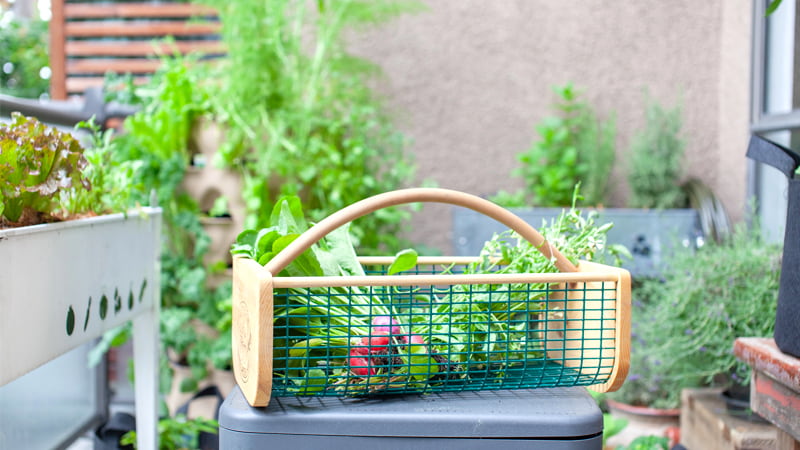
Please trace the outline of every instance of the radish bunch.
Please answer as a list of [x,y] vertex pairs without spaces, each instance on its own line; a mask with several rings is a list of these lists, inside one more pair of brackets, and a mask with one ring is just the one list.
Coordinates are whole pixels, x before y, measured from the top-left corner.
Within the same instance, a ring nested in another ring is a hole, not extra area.
[[419,334],[406,333],[397,320],[389,316],[377,316],[371,321],[370,334],[350,341],[352,346],[348,353],[347,366],[352,374],[358,376],[372,376],[387,372],[390,363],[403,364],[402,357],[397,356],[403,347],[420,346],[416,351],[427,350],[426,342]]

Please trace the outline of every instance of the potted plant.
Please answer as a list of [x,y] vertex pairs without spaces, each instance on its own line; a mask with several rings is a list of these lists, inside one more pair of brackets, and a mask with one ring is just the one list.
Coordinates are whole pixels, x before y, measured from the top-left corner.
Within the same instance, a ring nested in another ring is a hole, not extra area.
[[[627,247],[633,257],[623,265],[635,276],[657,276],[668,250],[676,244],[693,246],[702,233],[697,212],[686,207],[685,196],[674,196],[674,191],[679,191],[682,174],[680,170],[684,141],[680,133],[681,122],[679,109],[666,110],[653,102],[649,103],[646,126],[634,140],[630,152],[634,163],[627,168],[635,202],[632,208],[607,208],[607,187],[614,161],[615,126],[613,119],[602,121],[587,103],[581,101],[571,84],[555,89],[560,101],[556,105],[557,117],[545,119],[537,129],[540,137],[529,150],[519,155],[521,166],[517,173],[525,180],[525,189],[514,194],[502,192],[492,198],[532,224],[537,225],[556,216],[568,200],[566,193],[579,184],[585,200],[581,203],[597,210],[601,221],[615,224],[609,232],[609,242]],[[454,244],[458,255],[475,254],[483,241],[502,229],[500,225],[468,211],[454,211]],[[668,166],[666,170],[652,171],[650,167]]]
[[582,99],[580,90],[569,83],[553,88],[558,100],[553,106],[556,114],[544,119],[536,128],[540,138],[532,143],[531,147],[517,156],[521,165],[513,174],[523,178],[525,188],[515,193],[499,192],[492,200],[507,207],[562,207],[570,205],[575,184],[580,183],[585,203],[592,205],[602,205],[606,203],[610,174],[615,158],[616,123],[613,117],[605,121],[601,119],[590,105]]
[[[134,320],[134,339],[141,344],[137,350],[137,379],[141,381],[141,390],[137,389],[137,410],[144,428],[156,415],[155,392],[147,393],[158,385],[152,370],[156,363],[157,321],[157,250],[160,244],[161,210],[145,206],[128,210],[131,171],[136,162],[124,162],[114,158],[108,134],[97,135],[87,150],[71,135],[47,126],[37,120],[14,113],[9,124],[0,124],[0,201],[0,284],[2,288],[0,339],[5,345],[0,346],[0,385],[4,385],[71,349],[94,340],[106,331]],[[145,442],[149,442],[153,433],[143,433]]]
[[732,351],[734,339],[744,336],[771,336],[775,321],[776,297],[780,272],[779,247],[764,241],[758,230],[739,225],[731,235],[720,242],[711,241],[694,251],[687,249],[674,253],[660,279],[646,279],[639,289],[640,297],[634,301],[634,310],[631,369],[628,379],[619,391],[608,395],[610,399],[635,405],[662,408],[679,408],[682,389],[692,387],[718,387],[732,392],[749,381],[749,367],[736,359]]
[[[109,214],[115,209],[124,211],[124,195],[129,167],[124,164],[114,167],[103,166],[109,159],[108,148],[98,147],[85,151],[75,137],[14,112],[11,123],[0,125],[0,237],[4,253],[2,275],[3,292],[10,298],[25,299],[25,310],[15,310],[11,304],[2,303],[12,321],[2,331],[13,339],[28,342],[24,353],[31,355],[49,351],[54,355],[83,341],[99,329],[108,329],[131,318],[130,311],[148,306],[142,303],[152,300],[146,286],[158,284],[152,273],[160,221],[160,210],[153,208],[142,208],[126,213]],[[4,382],[33,368],[38,364],[14,358],[15,363],[3,365]],[[45,336],[36,336],[26,317],[37,323],[46,317],[52,327]],[[47,283],[36,282],[32,268],[46,269]]]

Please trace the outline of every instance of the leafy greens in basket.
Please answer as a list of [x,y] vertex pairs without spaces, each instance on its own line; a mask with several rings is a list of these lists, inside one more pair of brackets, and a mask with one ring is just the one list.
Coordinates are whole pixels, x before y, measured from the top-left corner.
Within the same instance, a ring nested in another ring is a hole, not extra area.
[[[274,328],[289,331],[275,334],[274,378],[298,394],[310,394],[330,386],[347,394],[368,393],[410,386],[423,390],[433,384],[469,378],[470,374],[490,366],[501,373],[507,366],[528,356],[541,357],[543,353],[541,342],[530,337],[530,320],[544,308],[542,302],[548,287],[543,284],[537,286],[494,286],[456,285],[449,288],[348,287],[296,288],[278,290],[275,297]],[[241,232],[231,252],[265,264],[309,228],[298,197],[284,197],[277,203],[266,228]],[[548,224],[543,224],[540,233],[575,264],[579,259],[592,260],[603,253],[617,257],[628,252],[622,247],[606,245],[606,233],[611,225],[596,226],[594,213],[584,216],[573,207]],[[365,276],[365,270],[359,262],[346,225],[331,233],[293,261],[278,276]],[[530,244],[508,231],[495,236],[485,244],[478,261],[460,269],[457,273],[540,273],[557,272],[556,266]],[[417,252],[409,249],[397,254],[385,273],[391,275],[413,270],[417,267]],[[449,273],[456,268],[444,267],[437,273]]]

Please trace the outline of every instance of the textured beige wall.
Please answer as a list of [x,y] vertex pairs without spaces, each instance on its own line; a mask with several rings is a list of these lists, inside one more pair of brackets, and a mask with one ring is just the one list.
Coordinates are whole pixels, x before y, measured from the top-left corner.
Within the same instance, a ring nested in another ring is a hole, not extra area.
[[[399,19],[385,26],[351,37],[351,50],[381,65],[385,76],[378,87],[387,97],[401,130],[414,141],[411,147],[418,167],[418,184],[432,179],[440,186],[488,196],[501,189],[512,190],[522,186],[519,179],[510,177],[517,155],[537,137],[534,126],[549,113],[554,97],[551,87],[572,81],[603,116],[616,113],[618,154],[613,180],[613,206],[623,206],[627,196],[623,165],[632,133],[643,125],[644,92],[667,105],[684,104],[684,128],[688,141],[686,167],[689,175],[701,178],[720,196],[733,216],[739,218],[744,203],[745,159],[749,103],[751,4],[746,0],[608,2],[599,0],[563,0],[558,2],[538,0],[427,0],[429,11]],[[413,220],[413,240],[450,252],[450,208],[437,205],[424,208]]]

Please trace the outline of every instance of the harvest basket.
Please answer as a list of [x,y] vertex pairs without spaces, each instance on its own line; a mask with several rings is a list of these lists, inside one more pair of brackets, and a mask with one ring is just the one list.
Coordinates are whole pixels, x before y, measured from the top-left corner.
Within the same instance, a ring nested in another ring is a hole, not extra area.
[[[567,386],[587,386],[600,392],[617,390],[627,375],[629,360],[630,320],[630,274],[624,269],[582,261],[576,267],[533,228],[509,211],[479,197],[451,190],[422,188],[393,191],[362,200],[327,217],[293,241],[264,266],[249,258],[235,257],[233,275],[233,363],[236,380],[251,406],[266,406],[271,396],[322,395],[344,396]],[[414,268],[394,275],[385,275],[393,257],[359,258],[366,276],[310,277],[275,277],[303,252],[342,225],[382,208],[416,202],[439,202],[473,209],[504,224],[531,243],[558,268],[559,273],[459,274],[479,258],[421,257]],[[325,323],[338,323],[335,334]],[[274,311],[285,313],[277,321]]]

